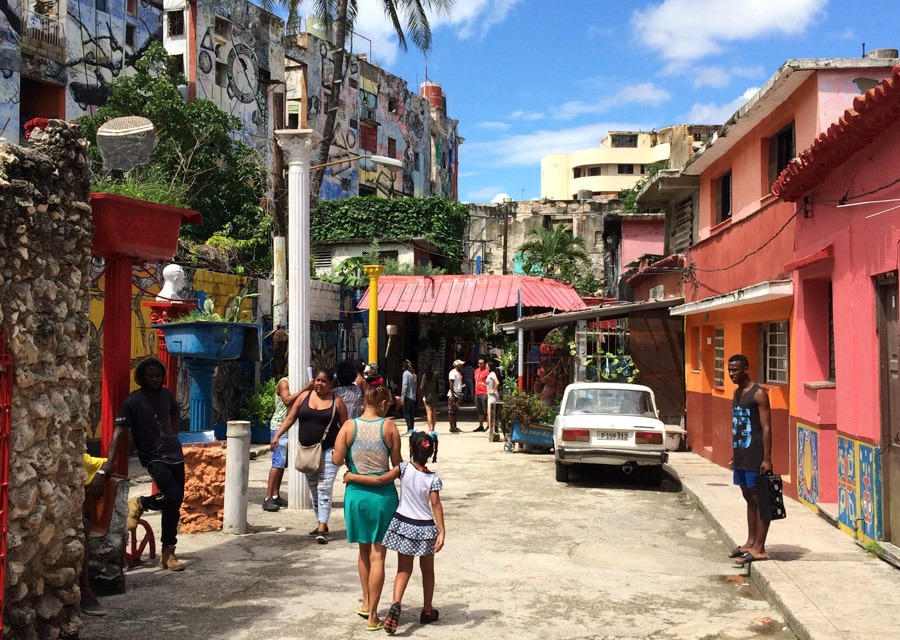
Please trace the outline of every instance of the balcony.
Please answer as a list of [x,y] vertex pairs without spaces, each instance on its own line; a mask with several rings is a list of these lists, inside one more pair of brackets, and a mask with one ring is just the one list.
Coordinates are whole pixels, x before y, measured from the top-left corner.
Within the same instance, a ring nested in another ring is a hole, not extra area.
[[52,17],[26,10],[23,16],[23,36],[22,43],[23,47],[38,55],[63,61],[65,54],[65,30],[62,22]]

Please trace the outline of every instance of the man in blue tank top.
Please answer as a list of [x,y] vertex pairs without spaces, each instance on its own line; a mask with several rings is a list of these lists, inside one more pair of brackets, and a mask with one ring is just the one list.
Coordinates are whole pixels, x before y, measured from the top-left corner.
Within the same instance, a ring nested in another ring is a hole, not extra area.
[[741,566],[766,559],[765,542],[768,532],[769,522],[763,520],[759,510],[756,485],[758,475],[772,472],[770,407],[767,392],[752,380],[748,375],[749,363],[745,355],[738,354],[730,357],[728,363],[729,377],[736,387],[732,403],[732,433],[733,453],[732,466],[735,485],[740,486],[747,507],[748,536],[746,542],[732,550],[730,557],[735,558],[735,564]]

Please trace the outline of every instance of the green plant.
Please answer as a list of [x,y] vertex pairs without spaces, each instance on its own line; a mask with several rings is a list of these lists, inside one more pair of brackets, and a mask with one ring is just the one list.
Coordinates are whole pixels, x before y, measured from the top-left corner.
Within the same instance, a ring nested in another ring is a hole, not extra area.
[[874,541],[869,541],[864,544],[864,549],[870,556],[874,557],[878,557],[884,554],[884,549],[878,542]]
[[504,403],[501,411],[500,418],[504,425],[508,426],[517,421],[523,424],[548,424],[552,423],[555,415],[553,411],[545,406],[536,395],[516,390],[504,396]]
[[625,189],[619,191],[618,196],[623,208],[623,212],[628,213],[633,213],[637,212],[636,200],[637,196],[644,187],[659,171],[668,168],[668,161],[659,161],[647,165],[647,172],[646,176],[637,181],[633,187]]
[[515,252],[522,258],[522,269],[525,274],[551,278],[573,285],[579,277],[590,270],[591,264],[582,238],[574,236],[571,230],[565,225],[558,225],[551,230],[542,228],[533,229],[528,236],[532,239],[520,245]]
[[241,412],[243,418],[267,421],[273,414],[275,410],[275,393],[277,381],[274,377],[256,386],[252,395],[247,399]]
[[631,356],[620,351],[619,353],[600,352],[595,355],[599,375],[603,380],[611,382],[623,382],[632,383],[638,380],[640,373],[639,369],[635,365]]
[[237,323],[253,319],[242,317],[250,313],[241,309],[244,300],[259,297],[259,293],[248,293],[245,291],[234,296],[231,300],[231,304],[223,316],[215,311],[215,303],[212,298],[208,298],[203,302],[203,306],[183,316],[177,318],[172,321],[176,323],[199,322],[226,322]]
[[186,186],[179,182],[173,182],[157,167],[137,167],[120,179],[112,179],[93,174],[91,182],[91,192],[98,193],[109,193],[137,199],[176,207],[187,208],[189,204],[188,190]]

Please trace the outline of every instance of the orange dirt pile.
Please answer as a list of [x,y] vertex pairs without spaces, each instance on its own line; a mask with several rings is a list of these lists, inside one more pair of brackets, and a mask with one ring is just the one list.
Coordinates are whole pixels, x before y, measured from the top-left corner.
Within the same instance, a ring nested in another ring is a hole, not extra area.
[[185,460],[185,493],[181,511],[181,520],[180,533],[196,533],[216,531],[222,528],[225,486],[226,451],[223,443],[183,445]]

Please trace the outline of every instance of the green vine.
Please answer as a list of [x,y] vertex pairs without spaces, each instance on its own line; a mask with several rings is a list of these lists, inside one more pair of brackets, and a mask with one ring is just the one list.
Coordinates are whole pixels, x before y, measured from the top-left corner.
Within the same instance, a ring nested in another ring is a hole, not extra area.
[[462,257],[463,242],[468,216],[465,205],[437,197],[392,199],[368,197],[355,197],[332,201],[319,201],[311,223],[311,243],[332,240],[395,238],[405,239],[422,238],[438,247],[438,262],[451,273],[458,273]]

